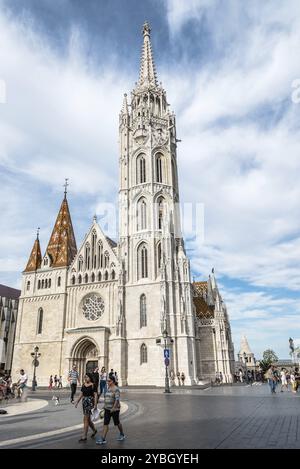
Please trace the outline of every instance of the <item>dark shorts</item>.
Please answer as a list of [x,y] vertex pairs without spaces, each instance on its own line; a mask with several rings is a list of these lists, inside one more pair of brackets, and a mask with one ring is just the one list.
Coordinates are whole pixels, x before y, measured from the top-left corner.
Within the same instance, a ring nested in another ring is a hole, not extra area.
[[120,422],[119,417],[120,411],[118,410],[119,411],[110,412],[109,410],[105,409],[104,418],[104,425],[109,425],[111,419],[112,417],[115,426],[119,425]]

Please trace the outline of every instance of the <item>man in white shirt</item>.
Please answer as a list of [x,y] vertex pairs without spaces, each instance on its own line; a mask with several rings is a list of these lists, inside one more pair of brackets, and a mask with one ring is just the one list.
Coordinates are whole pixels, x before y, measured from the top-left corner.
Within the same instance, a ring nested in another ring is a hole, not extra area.
[[18,397],[21,397],[21,391],[23,392],[26,387],[27,382],[28,378],[23,369],[20,370],[20,375],[19,379],[17,383]]

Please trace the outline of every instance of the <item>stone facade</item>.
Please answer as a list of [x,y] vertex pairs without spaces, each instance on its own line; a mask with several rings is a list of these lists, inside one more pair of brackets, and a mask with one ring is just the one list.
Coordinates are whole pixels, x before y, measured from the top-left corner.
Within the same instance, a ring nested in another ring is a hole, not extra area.
[[[37,372],[38,384],[47,385],[50,373],[66,376],[72,362],[76,362],[82,375],[96,364],[117,370],[120,385],[164,385],[163,332],[168,332],[167,346],[170,350],[170,373],[184,372],[187,385],[196,384],[201,376],[211,376],[215,369],[211,361],[215,353],[217,366],[230,361],[229,355],[218,356],[226,350],[222,345],[221,323],[229,329],[227,313],[222,306],[215,304],[216,342],[206,328],[199,327],[193,299],[195,291],[190,278],[190,263],[185,251],[178,206],[179,196],[177,165],[177,147],[175,115],[169,109],[165,91],[157,81],[151,46],[149,25],[145,23],[143,30],[143,44],[140,77],[129,99],[125,95],[119,118],[120,153],[119,214],[119,239],[117,244],[106,236],[95,218],[79,250],[77,250],[66,194],[62,203],[45,255],[41,259],[38,236],[24,274],[14,360],[14,370],[31,367],[30,354],[32,348],[38,344],[41,353],[40,366]],[[226,373],[229,382],[230,365]]]
[[221,372],[223,377],[223,382],[230,383],[233,381],[233,376],[235,369],[234,350],[229,319],[226,306],[219,291],[213,270],[207,282],[193,282],[194,293],[193,298],[195,313],[196,332],[195,330],[198,354],[198,363],[197,373],[200,379],[215,380],[216,374]]
[[17,322],[18,305],[19,297],[22,291],[2,285],[0,285],[0,316],[1,320],[0,325],[0,371],[3,372],[9,373],[11,369],[16,326]]

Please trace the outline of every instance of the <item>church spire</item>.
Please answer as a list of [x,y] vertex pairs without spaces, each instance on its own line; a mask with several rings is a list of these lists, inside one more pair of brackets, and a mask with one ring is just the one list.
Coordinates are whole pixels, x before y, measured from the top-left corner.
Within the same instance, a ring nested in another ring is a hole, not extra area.
[[67,188],[68,184],[66,179],[64,197],[53,229],[46,251],[51,259],[51,267],[64,267],[70,265],[77,252],[76,242],[73,229],[72,222],[67,199]]
[[151,30],[148,22],[145,22],[143,26],[143,46],[142,51],[140,73],[138,85],[142,87],[146,87],[146,88],[159,86],[158,85],[156,73],[155,66],[152,53],[152,49],[150,39],[150,34]]
[[39,238],[39,232],[40,228],[38,228],[37,231],[37,236],[34,243],[25,271],[26,272],[30,272],[35,271],[41,267],[42,258],[41,253]]

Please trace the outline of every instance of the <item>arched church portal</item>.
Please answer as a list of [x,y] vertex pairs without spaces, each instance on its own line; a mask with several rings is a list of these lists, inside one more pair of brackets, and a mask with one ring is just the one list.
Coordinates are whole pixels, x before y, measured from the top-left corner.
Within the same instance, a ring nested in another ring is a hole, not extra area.
[[99,350],[97,346],[93,340],[89,337],[85,337],[78,340],[74,346],[71,355],[71,365],[75,363],[77,367],[81,383],[83,382],[83,378],[86,373],[91,373],[98,366]]

